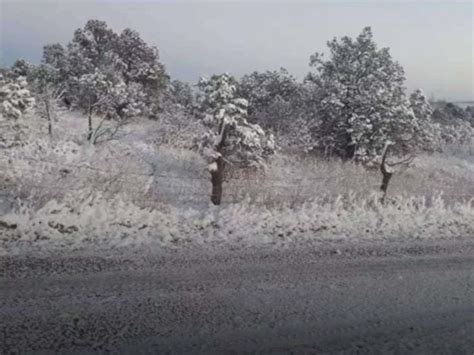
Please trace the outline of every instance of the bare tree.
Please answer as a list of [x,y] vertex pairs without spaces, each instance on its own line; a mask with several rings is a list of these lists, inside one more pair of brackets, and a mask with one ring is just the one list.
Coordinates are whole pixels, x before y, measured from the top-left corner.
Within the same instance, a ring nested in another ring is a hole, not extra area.
[[48,135],[52,137],[53,131],[53,121],[57,121],[59,115],[60,107],[60,103],[65,92],[58,89],[55,89],[51,86],[46,86],[42,92],[37,95],[36,101],[39,105],[39,113],[47,120],[48,128]]
[[97,144],[100,138],[107,137],[106,141],[107,140],[112,140],[117,133],[122,127],[126,125],[127,120],[123,119],[119,120],[112,120],[108,119],[107,115],[103,115],[96,128],[94,129],[90,125],[89,132],[89,136],[88,140],[93,144]]
[[396,171],[394,167],[403,165],[408,166],[413,160],[415,156],[413,155],[408,156],[408,157],[393,163],[389,163],[387,158],[389,150],[394,144],[393,142],[387,141],[384,147],[381,161],[380,168],[382,175],[382,183],[380,189],[382,192],[381,202],[384,203],[385,201],[389,184],[393,175]]

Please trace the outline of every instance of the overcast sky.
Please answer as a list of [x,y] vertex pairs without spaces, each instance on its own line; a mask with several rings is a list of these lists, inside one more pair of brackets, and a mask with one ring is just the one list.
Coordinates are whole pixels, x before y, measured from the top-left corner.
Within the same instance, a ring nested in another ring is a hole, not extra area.
[[428,95],[455,101],[474,100],[473,2],[469,1],[428,2],[424,1],[311,1],[210,1],[204,2],[195,0],[183,1],[20,1],[0,0],[0,60],[2,65],[10,65],[18,56],[35,63],[40,62],[43,44],[58,42],[65,44],[72,38],[73,31],[92,18],[105,20],[116,32],[128,27],[138,30],[147,42],[159,47],[161,58],[172,77],[193,82],[200,76],[227,71],[238,76],[256,70],[276,69],[283,66],[300,79],[308,72],[309,56],[316,51],[325,51],[327,40],[344,35],[357,36],[363,27],[371,25],[377,44],[391,48],[392,56],[402,64],[406,72],[408,89],[423,88]]

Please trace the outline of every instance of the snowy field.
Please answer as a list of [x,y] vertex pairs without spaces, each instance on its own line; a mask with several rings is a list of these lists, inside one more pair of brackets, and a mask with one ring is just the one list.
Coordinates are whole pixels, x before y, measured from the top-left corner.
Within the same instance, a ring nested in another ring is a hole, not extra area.
[[223,204],[217,208],[209,202],[211,184],[205,161],[196,153],[179,145],[179,132],[167,139],[172,143],[162,144],[163,131],[169,134],[163,122],[138,119],[123,128],[114,138],[92,146],[84,138],[87,120],[78,113],[67,113],[57,124],[53,138],[49,140],[42,125],[36,128],[31,117],[24,117],[18,123],[29,127],[21,145],[0,149],[0,246],[0,253],[9,255],[33,252],[55,253],[101,247],[108,248],[154,245],[162,247],[190,244],[283,244],[298,240],[386,240],[470,237],[474,235],[474,165],[472,147],[449,147],[442,153],[418,156],[409,167],[394,175],[385,205],[380,203],[379,189],[382,177],[378,169],[369,170],[354,163],[277,153],[270,161],[265,172],[242,171],[230,174],[224,185]]

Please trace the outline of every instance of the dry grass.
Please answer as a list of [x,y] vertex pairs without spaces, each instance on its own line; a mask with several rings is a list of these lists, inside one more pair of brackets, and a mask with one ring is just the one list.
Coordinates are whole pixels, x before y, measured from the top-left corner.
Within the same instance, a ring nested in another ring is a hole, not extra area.
[[[248,195],[252,201],[267,204],[300,204],[306,201],[320,198],[332,200],[338,196],[346,196],[350,194],[364,198],[368,195],[379,192],[382,176],[378,169],[368,169],[352,162],[345,162],[338,160],[329,161],[312,157],[302,157],[279,155],[274,157],[265,174],[228,181],[224,201],[231,201]],[[393,176],[389,189],[389,196],[420,197],[426,197],[430,199],[441,194],[447,202],[464,201],[474,197],[474,164],[455,156],[448,156],[444,154],[421,155],[408,167],[404,168]]]

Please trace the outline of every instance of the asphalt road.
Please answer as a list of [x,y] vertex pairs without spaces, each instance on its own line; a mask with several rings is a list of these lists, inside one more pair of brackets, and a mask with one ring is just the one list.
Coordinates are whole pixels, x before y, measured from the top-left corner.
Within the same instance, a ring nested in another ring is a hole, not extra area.
[[79,353],[102,352],[139,354],[144,353],[321,353],[474,354],[474,254],[465,251],[447,253],[382,256],[360,256],[346,255],[338,250],[327,255],[316,255],[310,251],[290,249],[282,251],[237,251],[225,254],[186,253],[177,251],[155,257],[135,255],[135,259],[94,259],[82,258],[3,260],[4,273],[0,281],[0,354],[17,353]]

